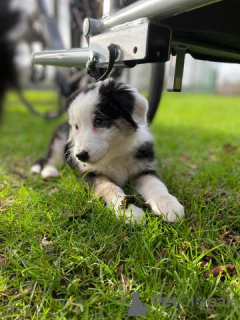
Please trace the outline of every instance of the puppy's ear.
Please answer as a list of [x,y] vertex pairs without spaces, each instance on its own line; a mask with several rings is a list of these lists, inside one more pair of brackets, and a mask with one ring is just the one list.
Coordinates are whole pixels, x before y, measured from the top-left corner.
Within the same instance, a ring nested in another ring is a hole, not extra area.
[[100,95],[102,99],[106,98],[108,107],[110,106],[111,108],[116,110],[116,114],[118,114],[136,127],[136,124],[143,124],[147,123],[148,102],[137,90],[132,88],[126,84],[116,82],[112,79],[108,79],[101,83],[99,90]]
[[137,90],[135,90],[133,91],[134,99],[134,106],[133,115],[132,115],[135,122],[140,123],[147,123],[147,122],[148,102],[146,98],[141,95]]

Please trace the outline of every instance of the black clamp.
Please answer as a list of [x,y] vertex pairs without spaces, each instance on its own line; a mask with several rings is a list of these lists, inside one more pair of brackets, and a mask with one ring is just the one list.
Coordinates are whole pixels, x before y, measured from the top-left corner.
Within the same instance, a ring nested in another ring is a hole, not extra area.
[[[96,65],[98,61],[96,55],[91,59],[90,58],[86,65],[86,70],[88,74],[96,79],[96,81],[100,81],[104,80],[108,77],[111,72],[113,68],[118,55],[118,51],[116,46],[114,44],[110,44],[108,47],[109,55],[109,61],[108,66],[106,70],[101,68],[97,68]],[[103,71],[103,70],[105,70],[104,74]]]

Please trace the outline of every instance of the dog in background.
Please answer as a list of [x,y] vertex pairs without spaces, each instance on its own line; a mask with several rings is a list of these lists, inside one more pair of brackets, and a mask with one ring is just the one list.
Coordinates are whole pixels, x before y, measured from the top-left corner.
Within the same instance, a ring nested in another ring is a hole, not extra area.
[[122,188],[126,182],[130,180],[134,183],[136,190],[143,198],[155,214],[172,223],[184,216],[184,209],[177,199],[169,193],[167,188],[159,178],[156,172],[157,167],[154,157],[153,138],[148,126],[147,119],[148,101],[134,89],[124,83],[118,83],[111,79],[104,81],[89,85],[73,94],[69,100],[68,114],[69,120],[57,129],[51,141],[47,155],[35,163],[31,170],[34,173],[40,173],[44,179],[57,177],[59,173],[57,167],[66,161],[70,161],[72,165],[78,169],[92,187],[97,196],[103,199],[108,206],[113,208],[117,216],[122,215],[132,223],[139,222],[144,216],[143,210],[130,201],[131,197],[127,197]]
[[17,73],[14,61],[15,51],[15,46],[9,35],[13,28],[19,20],[19,12],[11,10],[10,6],[12,2],[9,0],[1,0],[0,7],[0,117],[1,117],[4,100],[5,95],[6,91],[10,88],[18,88]]

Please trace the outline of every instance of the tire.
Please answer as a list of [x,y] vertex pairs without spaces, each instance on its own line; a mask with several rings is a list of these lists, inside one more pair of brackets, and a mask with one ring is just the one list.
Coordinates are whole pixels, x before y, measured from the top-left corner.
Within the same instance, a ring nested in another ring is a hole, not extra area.
[[164,83],[165,65],[162,61],[158,63],[152,63],[151,77],[150,82],[149,92],[148,99],[149,105],[148,118],[148,122],[151,124],[158,109],[160,102],[162,94]]

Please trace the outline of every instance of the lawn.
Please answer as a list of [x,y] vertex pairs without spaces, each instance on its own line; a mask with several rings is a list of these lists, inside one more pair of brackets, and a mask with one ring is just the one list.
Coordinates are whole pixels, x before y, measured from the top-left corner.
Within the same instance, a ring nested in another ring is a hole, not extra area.
[[[124,224],[123,220],[117,220],[112,212],[106,208],[68,167],[64,168],[59,179],[47,182],[29,173],[30,166],[36,158],[42,155],[53,130],[63,119],[49,122],[28,113],[13,94],[9,94],[6,104],[4,120],[0,127],[0,319],[123,319],[123,298],[127,307],[132,301],[131,293],[138,292],[141,302],[150,309],[141,319],[240,319],[240,313],[240,183],[240,97],[219,97],[215,96],[166,93],[152,128],[156,141],[155,149],[159,165],[159,174],[170,190],[185,206],[186,218],[176,225],[166,223],[149,212],[147,225],[134,227]],[[27,96],[40,107],[54,108],[56,99],[53,93],[28,91]],[[127,186],[128,192],[133,192],[131,186]]]

